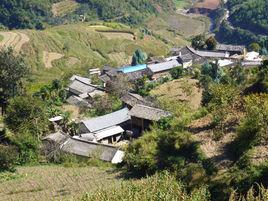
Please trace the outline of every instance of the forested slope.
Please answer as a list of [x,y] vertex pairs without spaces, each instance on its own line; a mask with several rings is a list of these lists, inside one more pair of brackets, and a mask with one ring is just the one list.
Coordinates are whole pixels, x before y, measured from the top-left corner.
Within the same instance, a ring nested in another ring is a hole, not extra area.
[[254,33],[261,34],[265,35],[268,34],[268,15],[267,11],[268,7],[268,1],[264,0],[229,0],[228,2],[228,6],[231,12],[230,19],[233,24],[234,25],[241,28],[249,30]]
[[128,0],[76,0],[79,4],[78,8],[74,12],[68,13],[63,18],[53,16],[52,11],[52,7],[53,3],[59,2],[64,0],[12,0],[14,1],[6,0],[2,0],[0,3],[0,25],[10,28],[33,28],[42,29],[46,23],[51,24],[58,24],[62,22],[78,20],[80,15],[85,16],[86,20],[89,21],[98,19],[105,20],[114,20],[131,24],[137,24],[143,21],[148,16],[152,14],[156,14],[163,11],[171,11],[175,9],[175,6],[172,0],[138,0],[134,1]]

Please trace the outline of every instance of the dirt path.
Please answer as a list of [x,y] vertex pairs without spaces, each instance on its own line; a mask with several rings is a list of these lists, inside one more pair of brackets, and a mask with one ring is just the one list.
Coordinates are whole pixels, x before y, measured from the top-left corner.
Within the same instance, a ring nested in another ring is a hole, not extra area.
[[54,52],[50,52],[44,51],[43,54],[43,61],[45,65],[46,68],[50,68],[53,67],[52,62],[56,60],[61,59],[63,56],[64,58],[64,55],[59,53]]
[[3,40],[0,43],[0,48],[7,47],[11,47],[13,48],[15,52],[19,52],[24,44],[30,41],[29,37],[26,34],[18,32],[0,32],[0,36],[1,35],[3,36]]

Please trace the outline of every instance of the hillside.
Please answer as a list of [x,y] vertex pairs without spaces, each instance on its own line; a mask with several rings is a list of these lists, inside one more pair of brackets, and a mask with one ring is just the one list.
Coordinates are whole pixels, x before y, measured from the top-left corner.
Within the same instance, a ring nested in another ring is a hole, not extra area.
[[136,1],[112,0],[78,0],[74,1],[66,0],[16,0],[12,1],[6,0],[0,1],[0,25],[12,29],[24,28],[37,29],[43,29],[49,24],[53,25],[65,23],[66,22],[77,21],[81,20],[81,15],[84,16],[85,20],[90,21],[95,19],[108,20],[114,20],[130,24],[139,24],[148,16],[157,14],[163,12],[171,12],[176,9],[173,0],[140,0]]
[[254,1],[248,0],[229,0],[227,4],[231,12],[230,15],[230,20],[234,26],[236,26],[250,31],[257,34],[267,35],[268,33],[268,15],[266,11],[267,11],[268,7],[268,2],[265,0],[258,0]]
[[219,19],[216,19],[217,23],[219,21],[223,22],[219,28],[216,32],[217,39],[221,42],[226,43],[231,43],[248,45],[254,42],[258,43],[266,49],[267,45],[268,21],[267,11],[268,5],[267,1],[263,0],[252,1],[250,0],[229,0],[223,8],[217,11],[216,18],[220,16],[223,18]]
[[[169,50],[172,46],[183,46],[189,44],[189,38],[193,36],[206,32],[208,28],[207,21],[195,18],[189,18],[178,14],[170,15],[166,14],[158,17],[153,17],[143,23],[141,28],[134,28],[118,23],[105,23],[101,22],[95,23],[80,23],[56,26],[40,31],[28,29],[9,31],[0,31],[0,47],[13,47],[16,52],[20,52],[24,54],[27,61],[33,71],[33,75],[31,87],[34,90],[40,86],[47,83],[52,80],[61,77],[65,77],[74,73],[80,73],[84,74],[89,68],[100,67],[109,64],[113,66],[117,66],[129,64],[132,55],[137,48],[143,49],[148,55],[155,56],[160,56],[168,54]],[[193,26],[185,26],[189,24]]]

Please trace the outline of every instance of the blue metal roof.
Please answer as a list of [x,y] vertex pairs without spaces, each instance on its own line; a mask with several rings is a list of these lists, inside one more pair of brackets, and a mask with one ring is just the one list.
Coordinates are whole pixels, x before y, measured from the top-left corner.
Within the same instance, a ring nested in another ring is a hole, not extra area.
[[120,67],[120,71],[122,71],[124,73],[129,73],[138,71],[143,70],[147,68],[147,65],[145,64],[139,64],[141,65],[132,66],[128,66],[121,68]]

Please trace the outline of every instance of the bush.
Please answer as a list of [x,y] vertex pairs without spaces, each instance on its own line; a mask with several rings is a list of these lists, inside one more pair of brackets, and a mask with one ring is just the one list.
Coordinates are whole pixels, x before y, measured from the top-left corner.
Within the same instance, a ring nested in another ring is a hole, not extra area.
[[17,157],[16,158],[17,154],[15,147],[11,146],[0,145],[0,171],[13,171],[15,170],[15,166]]
[[246,151],[256,145],[258,145],[262,143],[267,141],[268,137],[268,133],[267,132],[268,128],[268,124],[267,120],[268,116],[268,99],[267,94],[264,94],[260,95],[251,95],[245,98],[245,116],[238,127],[237,132],[237,136],[233,144],[234,152],[239,157]]
[[160,173],[142,180],[138,181],[134,181],[122,182],[122,185],[118,188],[113,189],[109,190],[105,189],[99,189],[96,193],[92,194],[88,194],[83,197],[81,201],[88,201],[92,200],[104,201],[108,200],[113,201],[127,200],[138,201],[142,200],[149,201],[159,200],[164,201],[176,200],[185,201],[194,201],[192,200],[201,201],[206,201],[210,200],[210,195],[204,186],[203,188],[196,189],[189,193],[188,194],[181,183],[176,181],[176,177],[167,172],[165,172],[160,174]]
[[183,73],[183,67],[181,66],[174,68],[170,71],[170,73],[173,79],[177,79],[181,77]]

